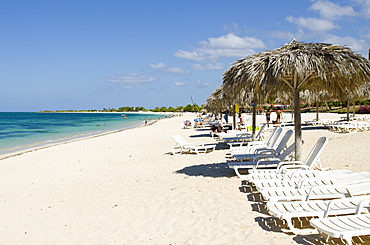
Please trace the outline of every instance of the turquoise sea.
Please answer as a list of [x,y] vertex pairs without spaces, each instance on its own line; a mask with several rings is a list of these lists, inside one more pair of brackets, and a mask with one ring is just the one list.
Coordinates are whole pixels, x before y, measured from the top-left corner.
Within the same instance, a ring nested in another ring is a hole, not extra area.
[[165,115],[130,113],[47,113],[25,112],[0,112],[0,154],[3,154],[40,146],[62,142],[74,139],[86,137],[109,132],[131,128],[144,124],[146,120],[150,121],[165,117]]

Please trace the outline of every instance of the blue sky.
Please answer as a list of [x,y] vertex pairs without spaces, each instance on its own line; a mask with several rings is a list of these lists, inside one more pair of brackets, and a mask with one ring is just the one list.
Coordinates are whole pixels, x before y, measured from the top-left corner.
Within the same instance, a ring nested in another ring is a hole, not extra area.
[[339,1],[305,0],[266,0],[262,1],[242,0],[189,0],[185,1],[163,0],[144,0],[138,1],[116,0],[92,1],[72,0],[57,1],[51,0],[0,0],[0,81],[2,85],[0,92],[0,111],[32,111],[45,110],[117,108],[123,106],[142,106],[148,109],[164,106],[177,106],[191,104],[191,99],[198,104],[203,104],[208,96],[222,83],[222,75],[234,61],[257,52],[277,48],[293,39],[306,42],[323,42],[345,45],[367,58],[370,44],[370,0],[345,0]]

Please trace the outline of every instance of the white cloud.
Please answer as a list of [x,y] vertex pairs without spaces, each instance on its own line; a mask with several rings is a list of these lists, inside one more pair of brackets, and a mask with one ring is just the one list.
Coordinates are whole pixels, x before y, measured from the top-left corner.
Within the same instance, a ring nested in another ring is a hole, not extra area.
[[313,18],[302,18],[304,17],[295,18],[291,16],[287,16],[289,17],[286,17],[287,21],[288,21],[295,24],[299,27],[302,28],[306,28],[310,30],[320,32],[324,32],[329,31],[333,29],[340,28],[337,26],[331,21],[323,19]]
[[156,64],[151,64],[150,67],[154,69],[162,69],[166,68],[166,65],[163,63],[160,62]]
[[206,41],[200,41],[199,44],[205,48],[209,48],[216,49],[218,48],[223,49],[242,49],[261,48],[265,48],[264,42],[260,40],[252,37],[239,37],[233,34],[228,34],[227,36],[223,36],[216,38],[211,37]]
[[367,51],[368,45],[365,40],[359,40],[349,36],[345,37],[341,37],[334,35],[329,35],[325,38],[324,42],[334,44],[342,45],[347,46],[353,50],[354,51],[358,52],[362,52]]
[[106,79],[106,83],[108,84],[109,88],[116,89],[130,89],[139,87],[141,85],[151,83],[155,81],[156,79],[152,77],[143,76],[136,73],[131,73],[133,74],[125,75],[119,75],[110,77]]
[[370,18],[370,0],[354,0],[359,4],[360,4],[362,9],[361,12],[364,16],[366,18]]
[[256,52],[254,49],[262,49],[266,48],[266,47],[262,40],[257,39],[252,37],[240,37],[233,34],[228,34],[228,35],[215,38],[211,37],[206,40],[199,42],[200,48],[195,49],[194,51],[190,51],[178,50],[174,55],[177,57],[194,60],[200,61],[205,60],[211,60],[215,61],[222,57],[242,57],[253,54]]
[[200,81],[202,80],[197,80],[196,83],[198,85],[196,86],[200,88],[213,86],[213,84],[204,82]]
[[160,62],[156,64],[151,64],[150,67],[154,69],[161,70],[159,71],[175,74],[188,74],[189,72],[182,69],[178,67],[170,67],[165,64],[161,62]]
[[205,59],[204,55],[200,53],[193,51],[194,52],[179,50],[174,54],[176,57],[183,58],[193,60],[201,60]]
[[181,82],[176,81],[172,83],[176,86],[178,86],[182,87],[188,85],[186,83],[182,82]]
[[214,64],[210,64],[210,63],[205,65],[197,64],[193,64],[192,69],[197,70],[221,70],[223,69],[223,65],[220,63]]
[[309,10],[315,10],[320,12],[320,16],[323,18],[332,20],[336,19],[340,19],[343,16],[357,16],[358,14],[352,7],[348,6],[340,6],[332,2],[323,0],[319,0],[309,7]]

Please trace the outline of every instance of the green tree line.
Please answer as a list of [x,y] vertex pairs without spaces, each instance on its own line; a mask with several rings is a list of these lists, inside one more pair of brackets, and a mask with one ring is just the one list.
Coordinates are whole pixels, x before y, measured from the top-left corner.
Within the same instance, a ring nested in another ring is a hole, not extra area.
[[143,107],[128,107],[130,106],[119,107],[118,109],[112,108],[103,108],[104,113],[105,112],[136,112],[143,111],[162,112],[198,112],[203,109],[203,106],[198,106],[195,102],[193,105],[189,104],[185,106],[171,107],[166,107],[164,106],[160,107],[156,107],[153,109],[147,109]]

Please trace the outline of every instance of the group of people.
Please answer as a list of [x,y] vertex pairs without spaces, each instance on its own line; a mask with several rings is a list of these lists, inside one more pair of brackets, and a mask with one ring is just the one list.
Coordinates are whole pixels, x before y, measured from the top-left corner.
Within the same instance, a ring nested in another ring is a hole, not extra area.
[[[227,122],[228,114],[226,114],[220,118],[218,118],[214,116],[213,117],[218,123],[211,125],[211,131],[215,132],[215,133],[224,131],[223,126],[228,124]],[[271,120],[271,113],[274,112],[276,113],[276,121],[271,121],[274,123],[281,123],[281,120],[282,110],[278,109],[274,110],[267,109],[265,114],[266,118],[266,121],[268,128]],[[245,118],[241,115],[243,114],[239,114],[238,117],[237,125],[237,129],[241,130],[242,128],[246,126]]]
[[[281,121],[281,117],[282,111],[279,109],[278,109],[275,111],[276,115],[276,123],[280,123]],[[270,123],[271,117],[271,113],[270,109],[267,109],[266,114],[265,114],[266,116],[266,120],[268,128]]]

